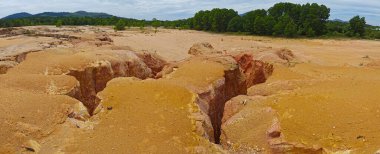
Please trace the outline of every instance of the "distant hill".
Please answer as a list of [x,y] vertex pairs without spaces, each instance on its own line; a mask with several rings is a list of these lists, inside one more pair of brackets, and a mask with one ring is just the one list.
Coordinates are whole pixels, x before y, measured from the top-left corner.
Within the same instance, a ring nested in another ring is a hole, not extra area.
[[2,19],[12,19],[23,18],[32,16],[34,15],[24,12],[20,12],[22,13],[18,13],[7,16]]
[[13,14],[3,18],[4,19],[13,19],[31,17],[96,17],[103,18],[112,17],[114,16],[106,13],[89,12],[83,11],[77,11],[77,12],[70,13],[72,12],[46,12],[35,14],[33,15],[25,12]]
[[329,21],[335,22],[348,23],[348,21],[346,21],[339,19],[333,19],[335,20],[331,20]]

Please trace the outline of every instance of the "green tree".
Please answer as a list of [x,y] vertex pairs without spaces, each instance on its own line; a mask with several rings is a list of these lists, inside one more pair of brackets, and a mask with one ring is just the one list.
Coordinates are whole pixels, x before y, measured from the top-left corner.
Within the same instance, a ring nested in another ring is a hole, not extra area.
[[261,10],[256,10],[248,12],[245,14],[244,14],[242,18],[243,18],[243,30],[246,32],[254,33],[254,27],[255,19],[260,16],[261,17],[265,17],[267,15],[267,11],[263,9],[259,9]]
[[365,22],[365,17],[356,16],[354,17],[349,21],[350,27],[350,31],[355,35],[357,35],[364,36],[365,30],[366,20]]
[[316,32],[312,29],[314,28],[309,27],[306,32],[306,36],[310,37],[314,37],[316,34]]
[[290,20],[286,26],[284,31],[284,35],[287,37],[293,37],[297,35],[297,26],[293,20]]
[[203,10],[198,12],[194,15],[193,19],[193,23],[194,29],[199,30],[203,30],[203,25],[202,27],[203,23],[203,16],[205,16],[205,10],[204,12]]
[[266,35],[272,35],[273,33],[273,29],[276,23],[273,17],[271,16],[266,16],[265,19],[265,26],[266,30],[264,31],[266,31]]
[[229,23],[228,26],[227,31],[232,32],[238,32],[242,31],[243,26],[242,25],[242,20],[241,16],[237,16],[233,18],[232,18]]
[[152,23],[152,25],[155,29],[155,33],[157,33],[157,28],[161,25],[160,21],[155,18],[153,18]]
[[279,17],[278,21],[275,25],[273,29],[273,35],[279,36],[283,36],[285,34],[284,32],[286,27],[291,20],[290,16],[286,14],[286,15]]
[[193,20],[193,25],[194,29],[199,30],[211,31],[220,32],[226,32],[230,21],[235,17],[238,16],[237,12],[231,9],[222,9],[216,8],[209,11],[200,11],[196,13],[192,20]]
[[265,35],[266,33],[266,20],[265,22],[266,17],[263,17],[259,16],[257,17],[256,18],[254,24],[254,33],[261,35]]
[[119,30],[125,30],[125,21],[122,19],[120,19],[115,25],[114,29],[118,31]]
[[211,20],[211,30],[217,32],[226,32],[229,23],[234,17],[238,16],[237,12],[231,9],[212,9],[210,13],[209,20]]
[[330,15],[330,9],[328,8],[324,5],[319,5],[315,3],[310,4],[308,3],[304,5],[302,5],[300,17],[300,23],[299,25],[301,34],[305,34],[309,36],[311,36],[307,34],[311,34],[311,30],[314,31],[315,36],[316,35],[322,35],[326,33],[327,31],[326,24],[328,19]]
[[55,25],[57,26],[55,27],[61,27],[63,25],[63,21],[62,20],[58,20]]

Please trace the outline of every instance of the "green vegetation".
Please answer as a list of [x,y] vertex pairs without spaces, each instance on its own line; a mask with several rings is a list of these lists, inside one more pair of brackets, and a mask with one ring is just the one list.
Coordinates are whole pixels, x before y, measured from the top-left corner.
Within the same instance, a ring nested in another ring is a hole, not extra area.
[[152,21],[152,25],[155,29],[155,33],[157,33],[157,28],[160,27],[161,23],[160,21],[155,18],[153,18]]
[[114,29],[117,31],[125,30],[126,25],[125,21],[124,21],[121,19],[115,24]]
[[63,25],[63,21],[62,20],[58,20],[55,25],[57,26],[55,27],[61,27]]
[[349,22],[350,26],[350,31],[354,34],[352,35],[357,35],[364,36],[365,30],[365,28],[366,22],[364,17],[360,18],[360,16],[356,16],[352,18]]
[[192,18],[170,21],[162,21],[155,19],[150,21],[106,16],[104,17],[82,17],[62,16],[58,17],[46,16],[35,16],[12,19],[0,19],[0,27],[13,27],[22,26],[45,25],[55,25],[59,26],[61,23],[65,25],[114,25],[116,30],[122,30],[126,27],[139,27],[143,29],[147,26],[152,26],[157,30],[158,27],[182,29],[190,29],[215,32],[221,33],[228,32],[243,34],[249,34],[269,36],[288,37],[350,37],[372,39],[380,39],[380,28],[378,27],[367,25],[364,17],[356,16],[352,18],[349,22],[337,21],[329,21],[330,9],[324,5],[320,5],[315,3],[300,4],[287,3],[278,3],[271,7],[267,10],[263,9],[253,10],[239,16],[238,12],[232,9],[221,9],[217,8],[210,10],[203,10],[196,13]]

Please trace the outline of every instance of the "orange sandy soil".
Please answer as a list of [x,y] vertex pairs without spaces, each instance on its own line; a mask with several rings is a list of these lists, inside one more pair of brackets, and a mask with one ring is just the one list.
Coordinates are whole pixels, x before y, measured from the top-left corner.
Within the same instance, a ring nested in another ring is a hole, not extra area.
[[[196,94],[188,90],[184,87],[184,83],[197,87],[203,88],[212,83],[216,79],[222,78],[223,72],[223,66],[214,62],[200,61],[196,60],[185,63],[185,65],[166,78],[157,80],[148,80],[142,81],[132,78],[119,78],[109,82],[107,88],[99,94],[102,100],[103,105],[108,109],[105,113],[101,113],[99,118],[102,119],[93,131],[89,131],[84,133],[78,133],[72,146],[68,147],[69,152],[77,152],[75,151],[94,153],[200,153],[219,153],[223,151],[206,139],[197,134],[196,121],[195,114],[200,110],[196,104]],[[195,77],[195,74],[202,74],[202,76]]]
[[[50,50],[29,54],[26,59],[6,73],[0,76],[0,153],[32,152],[51,153],[61,152],[68,153],[197,153],[249,152],[271,153],[267,136],[268,130],[276,118],[281,127],[281,135],[286,142],[299,143],[306,147],[314,146],[323,148],[325,153],[341,152],[362,153],[373,153],[380,149],[380,69],[380,42],[365,40],[284,39],[253,36],[235,36],[185,30],[169,30],[161,29],[155,34],[150,28],[143,31],[134,28],[121,32],[115,32],[109,27],[66,27],[62,29],[46,26],[25,28],[41,31],[56,30],[54,33],[76,36],[91,40],[98,34],[107,34],[113,41],[112,45],[107,44],[99,48],[88,42],[64,42],[64,46],[52,46]],[[228,66],[215,62],[196,59],[182,64],[177,70],[161,79],[153,79],[141,80],[133,78],[117,78],[109,82],[104,90],[98,94],[104,108],[95,115],[84,122],[73,121],[67,114],[81,112],[79,101],[71,96],[79,84],[73,76],[64,75],[70,70],[81,70],[86,67],[96,64],[100,61],[122,61],[129,58],[121,50],[131,49],[137,52],[144,52],[156,53],[169,61],[181,61],[191,56],[186,53],[192,45],[199,42],[209,42],[217,50],[230,54],[245,52],[253,54],[255,58],[274,64],[274,71],[268,82],[248,88],[248,96],[239,96],[238,100],[244,102],[243,107],[229,116],[221,128],[224,133],[222,140],[223,147],[212,143],[200,134],[193,115],[199,112],[196,89],[205,89],[216,80],[220,79]],[[0,38],[0,59],[18,53],[14,48],[21,48],[25,51],[43,49],[40,45],[58,40],[48,37],[30,37],[22,36]],[[296,58],[286,61],[277,57],[274,53],[283,48],[291,49]]]
[[[278,119],[282,135],[284,140],[289,143],[297,143],[307,147],[320,147],[325,149],[324,153],[341,152],[364,153],[374,153],[380,149],[380,107],[379,101],[380,97],[377,93],[380,89],[380,70],[371,68],[324,66],[309,64],[300,64],[290,68],[281,66],[275,67],[274,73],[266,83],[252,87],[248,92],[248,97],[236,98],[240,101],[246,101],[245,107],[226,122],[223,128],[224,133],[229,135],[224,138],[224,142],[233,143],[231,148],[235,151],[241,151],[251,148],[257,151],[266,152],[270,151],[266,142],[268,129],[272,126],[274,121]],[[299,151],[293,151],[293,153],[303,153]],[[255,134],[251,138],[250,134]]]

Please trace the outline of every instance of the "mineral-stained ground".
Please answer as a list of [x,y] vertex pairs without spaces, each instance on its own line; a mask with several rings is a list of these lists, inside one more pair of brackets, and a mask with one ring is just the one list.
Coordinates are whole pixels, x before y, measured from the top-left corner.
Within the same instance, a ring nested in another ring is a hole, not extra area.
[[149,28],[142,30],[133,28],[116,32],[110,27],[94,27],[90,26],[57,28],[49,26],[38,26],[6,29],[0,30],[0,153],[373,153],[380,152],[380,41],[354,40],[287,39],[250,36],[239,36],[216,34],[195,31],[159,29],[157,33]]

